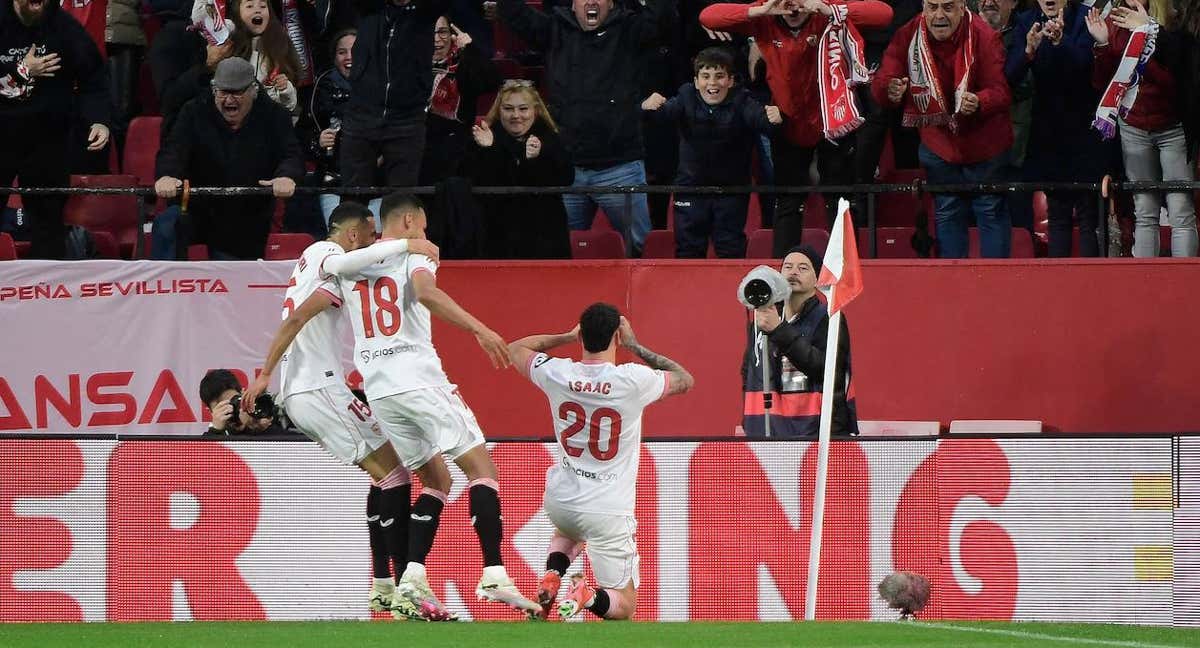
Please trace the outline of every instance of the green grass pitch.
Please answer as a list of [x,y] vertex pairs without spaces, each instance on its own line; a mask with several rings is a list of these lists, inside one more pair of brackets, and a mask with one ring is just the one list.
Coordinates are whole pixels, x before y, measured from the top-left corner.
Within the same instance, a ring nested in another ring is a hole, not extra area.
[[1121,648],[1186,648],[1200,646],[1200,629],[1136,626],[1034,623],[864,623],[842,622],[792,623],[588,623],[584,624],[484,623],[433,624],[406,622],[256,622],[233,623],[187,622],[177,623],[0,624],[0,645],[6,648],[63,646],[73,648],[136,648],[153,646],[198,648],[376,646],[515,648],[602,646],[608,648],[643,647],[694,648],[799,646],[805,648],[872,648],[939,647],[1006,648],[1087,646]]

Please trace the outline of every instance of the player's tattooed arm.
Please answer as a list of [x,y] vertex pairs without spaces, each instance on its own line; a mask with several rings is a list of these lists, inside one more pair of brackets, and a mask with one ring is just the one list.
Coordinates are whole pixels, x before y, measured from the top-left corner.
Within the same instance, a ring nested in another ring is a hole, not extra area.
[[668,395],[673,395],[688,392],[694,385],[694,377],[679,363],[663,355],[650,350],[638,342],[630,324],[626,318],[622,317],[620,326],[621,342],[629,351],[641,359],[645,364],[651,368],[668,372],[671,377]]
[[508,346],[510,355],[513,361],[513,366],[523,375],[528,375],[528,370],[532,357],[538,353],[545,352],[570,343],[578,339],[579,326],[577,324],[572,330],[561,334],[532,335],[511,342]]

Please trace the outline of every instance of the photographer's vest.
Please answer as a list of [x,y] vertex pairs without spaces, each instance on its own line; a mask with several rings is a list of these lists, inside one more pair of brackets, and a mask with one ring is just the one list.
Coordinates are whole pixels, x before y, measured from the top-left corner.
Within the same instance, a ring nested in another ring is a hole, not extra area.
[[[823,376],[809,376],[799,369],[773,344],[768,344],[771,365],[770,378],[771,382],[770,437],[816,436],[819,431]],[[758,329],[750,323],[750,342],[755,347],[746,370],[744,393],[743,428],[747,437],[762,437],[766,435],[760,346],[757,339]],[[818,302],[816,306],[807,308],[797,319],[780,325],[795,328],[802,337],[811,341],[819,326],[826,325],[824,302]],[[857,417],[849,368],[850,358],[847,352],[847,380],[845,405],[835,392],[834,408],[846,407],[846,425],[852,433],[857,434]]]

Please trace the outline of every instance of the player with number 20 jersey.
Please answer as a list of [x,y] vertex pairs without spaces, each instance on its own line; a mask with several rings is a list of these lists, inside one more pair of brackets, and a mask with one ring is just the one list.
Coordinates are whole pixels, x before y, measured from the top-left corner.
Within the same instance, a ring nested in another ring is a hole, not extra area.
[[[603,619],[629,619],[635,613],[640,561],[634,537],[636,530],[635,507],[640,451],[642,413],[646,406],[666,396],[687,392],[695,381],[681,365],[638,344],[630,325],[613,306],[600,303],[588,307],[571,333],[531,336],[510,344],[514,365],[547,395],[558,443],[556,464],[547,472],[544,508],[555,528],[539,593],[540,618],[548,617],[566,571],[585,545],[600,590],[588,586],[581,574],[574,575],[566,600],[558,607],[561,617],[568,618],[588,609]],[[581,362],[548,356],[544,351],[579,339],[585,348]],[[615,364],[617,345],[623,345],[649,365]]]

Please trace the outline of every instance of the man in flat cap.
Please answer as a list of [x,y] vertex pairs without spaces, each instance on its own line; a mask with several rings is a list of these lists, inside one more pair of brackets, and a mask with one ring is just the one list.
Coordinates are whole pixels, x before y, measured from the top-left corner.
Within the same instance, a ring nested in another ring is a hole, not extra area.
[[[212,82],[212,94],[199,96],[184,105],[169,135],[158,152],[156,194],[170,200],[178,196],[184,178],[193,186],[271,186],[275,198],[285,199],[293,195],[297,181],[304,173],[302,152],[292,126],[291,115],[261,92],[250,63],[234,56],[218,63]],[[267,196],[210,197],[191,198],[188,222],[182,222],[179,233],[179,255],[185,255],[187,243],[207,243],[210,260],[255,259],[263,257],[275,201]]]

